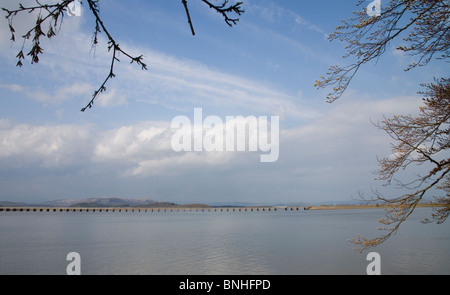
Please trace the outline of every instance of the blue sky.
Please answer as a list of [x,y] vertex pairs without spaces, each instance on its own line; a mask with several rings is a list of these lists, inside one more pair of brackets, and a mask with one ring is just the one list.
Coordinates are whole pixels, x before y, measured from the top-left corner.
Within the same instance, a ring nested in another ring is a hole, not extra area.
[[[81,199],[95,197],[143,198],[182,203],[248,202],[265,203],[315,202],[351,200],[360,190],[370,196],[372,188],[380,188],[382,183],[374,180],[378,157],[389,156],[390,138],[371,124],[386,115],[415,113],[420,101],[415,93],[420,90],[419,84],[443,75],[446,70],[439,62],[407,73],[403,71],[412,59],[391,46],[382,59],[361,69],[345,95],[333,104],[326,103],[326,90],[316,90],[314,83],[332,64],[343,64],[344,44],[329,42],[326,38],[342,20],[351,16],[357,1],[280,1],[260,0],[244,1],[245,12],[236,26],[229,28],[222,17],[199,1],[188,1],[196,35],[192,37],[181,1],[127,1],[100,1],[101,15],[106,26],[124,50],[135,56],[143,54],[149,70],[143,71],[123,57],[116,68],[117,77],[111,81],[92,109],[84,113],[80,112],[108,73],[110,58],[105,45],[104,34],[98,47],[92,51],[91,42],[94,25],[93,17],[84,5],[81,17],[65,17],[62,28],[56,37],[42,42],[45,53],[38,64],[31,65],[27,59],[22,68],[16,68],[16,55],[23,42],[11,43],[6,19],[0,18],[0,91],[2,106],[0,110],[0,200],[32,202],[61,199]],[[258,153],[226,152],[175,153],[171,148],[171,122],[177,115],[193,117],[194,108],[202,108],[205,116],[280,116],[280,159],[274,163],[260,163]],[[29,15],[15,18],[17,36],[34,21]],[[14,8],[18,1],[2,0],[1,7]],[[35,1],[21,1],[25,5]]]

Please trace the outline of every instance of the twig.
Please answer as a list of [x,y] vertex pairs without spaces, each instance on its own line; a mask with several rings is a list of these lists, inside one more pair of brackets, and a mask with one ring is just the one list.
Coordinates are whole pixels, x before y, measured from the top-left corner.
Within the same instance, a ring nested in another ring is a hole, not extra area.
[[190,26],[192,34],[193,35],[195,36],[195,32],[193,26],[190,15],[186,0],[182,0],[182,2],[185,8],[188,20],[188,22]]

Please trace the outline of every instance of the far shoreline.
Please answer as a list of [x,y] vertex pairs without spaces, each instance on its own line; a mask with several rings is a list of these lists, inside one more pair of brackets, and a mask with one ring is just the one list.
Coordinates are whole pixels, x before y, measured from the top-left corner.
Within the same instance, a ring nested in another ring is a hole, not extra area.
[[[308,210],[345,210],[364,209],[385,209],[391,207],[392,207],[392,205],[380,204],[358,204],[356,205],[326,205],[310,206]],[[430,208],[441,207],[441,205],[434,203],[420,203],[415,207],[418,208]]]
[[[74,206],[68,207],[53,207],[31,206],[0,206],[0,212],[188,212],[254,212],[289,211],[321,211],[346,210],[385,209],[393,206],[391,205],[387,204],[357,204],[327,205],[305,206],[240,206],[242,207],[226,206],[214,207],[203,204],[191,204],[189,205],[179,205],[164,207],[107,207]],[[419,203],[416,208],[430,208],[441,207],[442,205],[435,203]]]

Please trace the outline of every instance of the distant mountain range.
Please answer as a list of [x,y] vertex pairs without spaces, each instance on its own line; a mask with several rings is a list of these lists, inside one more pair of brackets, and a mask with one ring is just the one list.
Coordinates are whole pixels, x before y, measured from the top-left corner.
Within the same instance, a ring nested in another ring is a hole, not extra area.
[[362,204],[362,202],[357,200],[345,201],[333,201],[317,203],[285,203],[281,204],[275,203],[271,204],[263,203],[265,204],[241,202],[218,202],[207,204],[187,204],[181,205],[169,202],[161,202],[149,199],[136,199],[114,198],[89,198],[80,200],[66,199],[50,201],[38,204],[28,204],[21,202],[0,201],[0,207],[54,207],[59,208],[61,207],[66,208],[70,207],[97,208],[116,208],[120,207],[122,208],[131,207],[152,208],[163,207],[167,208],[174,207],[195,207],[199,208],[204,207],[241,207],[264,206],[282,206],[295,207],[297,206],[302,207],[318,205],[353,205]]
[[[91,207],[143,207],[154,206],[162,203],[153,200],[147,199],[134,199],[112,198],[88,198],[90,199],[78,200],[72,200],[64,199],[66,200],[47,201],[44,205],[52,207],[72,207],[76,206]],[[163,203],[166,205],[177,205],[170,203]]]
[[111,208],[118,207],[171,207],[178,206],[177,204],[168,202],[160,202],[148,199],[134,199],[112,198],[90,198],[88,199],[76,200],[68,199],[49,201],[39,204],[31,204],[12,202],[0,202],[0,207],[21,207],[25,206],[42,207],[94,207],[98,208],[107,207]]

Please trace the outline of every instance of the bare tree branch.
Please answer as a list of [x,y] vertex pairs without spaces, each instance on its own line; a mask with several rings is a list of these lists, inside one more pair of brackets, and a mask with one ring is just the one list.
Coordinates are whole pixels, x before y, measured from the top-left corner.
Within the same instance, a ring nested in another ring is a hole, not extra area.
[[232,18],[228,15],[234,13],[240,16],[242,14],[245,12],[242,8],[241,6],[244,2],[238,2],[233,5],[228,5],[229,1],[227,0],[223,0],[223,1],[222,5],[215,5],[210,2],[206,0],[201,0],[211,8],[215,10],[224,17],[226,23],[231,27],[234,25],[236,25],[239,20],[239,18]]
[[[388,45],[394,40],[399,39],[401,35],[406,35],[403,39],[406,45],[397,47],[398,50],[408,53],[413,56],[419,56],[418,61],[410,64],[404,71],[428,64],[435,54],[440,54],[439,59],[444,59],[450,56],[450,23],[449,19],[450,9],[448,1],[436,0],[391,0],[390,4],[383,10],[381,16],[373,17],[368,16],[366,9],[354,13],[357,17],[343,20],[343,24],[337,27],[335,32],[327,37],[331,41],[338,40],[347,42],[346,53],[342,58],[356,58],[355,62],[343,67],[336,65],[330,66],[326,77],[320,77],[313,86],[320,88],[332,87],[332,91],[328,93],[327,98],[328,102],[332,102],[341,97],[345,92],[361,66],[377,59],[384,54]],[[357,5],[360,6],[364,1],[360,0]]]
[[[237,14],[238,16],[242,15],[245,11],[241,7],[244,2],[238,2],[233,5],[229,5],[229,0],[223,0],[222,5],[215,5],[210,2],[206,0],[201,0],[206,4],[212,9],[213,9],[217,12],[222,15],[226,23],[231,27],[234,25],[236,25],[240,18],[234,18],[230,17],[230,14]],[[186,0],[182,0],[183,5],[184,5],[191,31],[193,36],[195,35],[195,31],[192,23],[188,7]]]
[[[19,3],[19,9],[13,10],[9,10],[5,8],[1,9],[6,12],[6,17],[9,23],[9,27],[11,34],[11,41],[16,41],[14,25],[13,24],[14,17],[19,13],[23,12],[32,13],[36,11],[38,12],[38,16],[35,25],[22,36],[23,42],[22,48],[17,55],[16,58],[18,58],[17,66],[22,67],[23,65],[22,60],[25,60],[24,49],[26,41],[32,38],[32,47],[26,56],[31,56],[32,63],[39,63],[39,55],[44,52],[40,45],[40,37],[45,36],[49,39],[56,35],[57,27],[61,26],[67,6],[75,0],[66,0],[60,3],[50,5],[46,4],[42,4],[37,0],[36,1],[37,6],[25,7]],[[43,23],[47,21],[49,19],[49,27],[46,35],[42,28]]]
[[121,53],[130,59],[130,63],[136,62],[143,70],[147,70],[147,65],[143,61],[143,57],[142,55],[135,57],[131,56],[126,52],[121,49],[119,45],[111,35],[105,26],[99,15],[98,0],[87,0],[90,9],[95,17],[96,21],[96,26],[94,34],[94,46],[98,41],[98,34],[103,31],[106,35],[108,39],[108,51],[113,51],[112,56],[111,62],[110,71],[108,75],[100,87],[95,91],[91,100],[86,106],[80,110],[84,113],[88,108],[92,108],[95,100],[102,92],[106,91],[106,83],[111,79],[115,77],[114,68],[116,62],[120,61],[117,57],[117,53]]
[[389,185],[398,171],[407,169],[411,164],[420,165],[427,163],[432,165],[427,175],[419,176],[407,185],[400,181],[398,182],[403,188],[412,189],[408,186],[413,183],[419,183],[414,187],[414,191],[395,198],[389,198],[377,193],[373,201],[381,201],[387,206],[386,217],[378,221],[385,225],[394,226],[389,228],[382,227],[387,233],[374,239],[367,239],[358,235],[352,242],[360,247],[360,251],[379,245],[389,238],[412,213],[423,198],[432,188],[445,193],[447,197],[435,197],[436,201],[440,206],[432,215],[432,219],[438,223],[445,222],[450,212],[450,160],[448,152],[450,145],[450,79],[443,78],[428,85],[422,85],[429,90],[420,94],[426,95],[423,100],[425,105],[420,108],[419,116],[395,116],[390,119],[385,119],[378,127],[387,132],[396,143],[392,148],[392,156],[379,160],[380,168],[377,172],[380,180],[385,180]]
[[[18,59],[17,66],[22,68],[25,58],[24,49],[27,41],[31,39],[32,44],[31,49],[26,55],[31,57],[31,64],[39,63],[39,56],[44,53],[44,49],[40,46],[40,38],[44,36],[49,39],[55,36],[62,25],[64,16],[69,10],[69,5],[78,0],[62,0],[53,4],[45,4],[40,2],[40,0],[35,0],[36,5],[28,7],[24,7],[20,2],[17,9],[11,10],[4,8],[1,9],[7,14],[5,16],[8,20],[9,29],[11,34],[11,41],[16,42],[16,32],[14,28],[14,17],[20,13],[27,13],[38,12],[35,25],[22,36],[23,44],[21,49],[16,57]],[[118,55],[123,55],[130,60],[130,63],[137,63],[143,70],[147,70],[147,66],[143,61],[143,55],[133,56],[121,48],[116,40],[108,30],[101,17],[100,17],[99,0],[86,0],[89,10],[95,18],[95,30],[93,35],[92,46],[94,47],[98,45],[99,34],[104,33],[108,41],[107,51],[111,53],[111,61],[108,74],[103,82],[98,89],[94,92],[90,101],[81,111],[83,112],[93,107],[95,101],[101,93],[106,91],[106,86],[109,81],[116,76],[115,71],[116,62],[119,62]],[[235,24],[240,20],[231,16],[233,14],[241,15],[244,11],[241,6],[243,2],[238,2],[230,6],[228,0],[223,0],[222,5],[215,5],[208,1],[202,0],[207,5],[222,15],[229,26]],[[184,5],[193,36],[195,34],[194,29],[186,0],[182,0],[182,4]],[[44,31],[41,26],[48,23],[48,30]]]
[[[433,189],[447,196],[434,197],[441,207],[432,216],[436,222],[443,222],[449,214],[450,168],[450,161],[448,157],[450,125],[450,79],[442,78],[429,85],[422,85],[428,90],[424,94],[423,105],[418,116],[410,116],[398,115],[387,119],[375,125],[386,132],[394,142],[391,156],[379,160],[378,180],[384,181],[389,186],[394,180],[399,187],[411,192],[395,198],[385,196],[377,192],[371,201],[384,204],[387,208],[387,215],[380,223],[394,227],[382,228],[388,232],[378,238],[368,239],[359,236],[351,241],[363,250],[379,245],[391,236],[410,215],[422,199]],[[445,0],[390,0],[383,8],[380,16],[369,16],[366,7],[354,13],[355,17],[344,20],[328,38],[331,41],[343,41],[347,43],[346,52],[341,58],[352,60],[346,66],[332,65],[324,77],[320,77],[315,86],[319,88],[332,87],[326,98],[331,103],[340,98],[345,92],[361,67],[369,62],[378,60],[394,40],[402,39],[404,44],[395,48],[417,58],[404,71],[408,71],[417,67],[426,66],[433,57],[445,61],[450,55],[450,2]],[[432,167],[425,175],[418,174],[412,179],[405,181],[395,177],[402,172],[423,164]],[[357,6],[368,2],[359,0]]]
[[186,0],[182,0],[182,2],[185,8],[188,20],[188,22],[190,26],[192,34],[193,35],[195,35],[195,33],[191,19],[189,11],[187,4],[187,1]]

